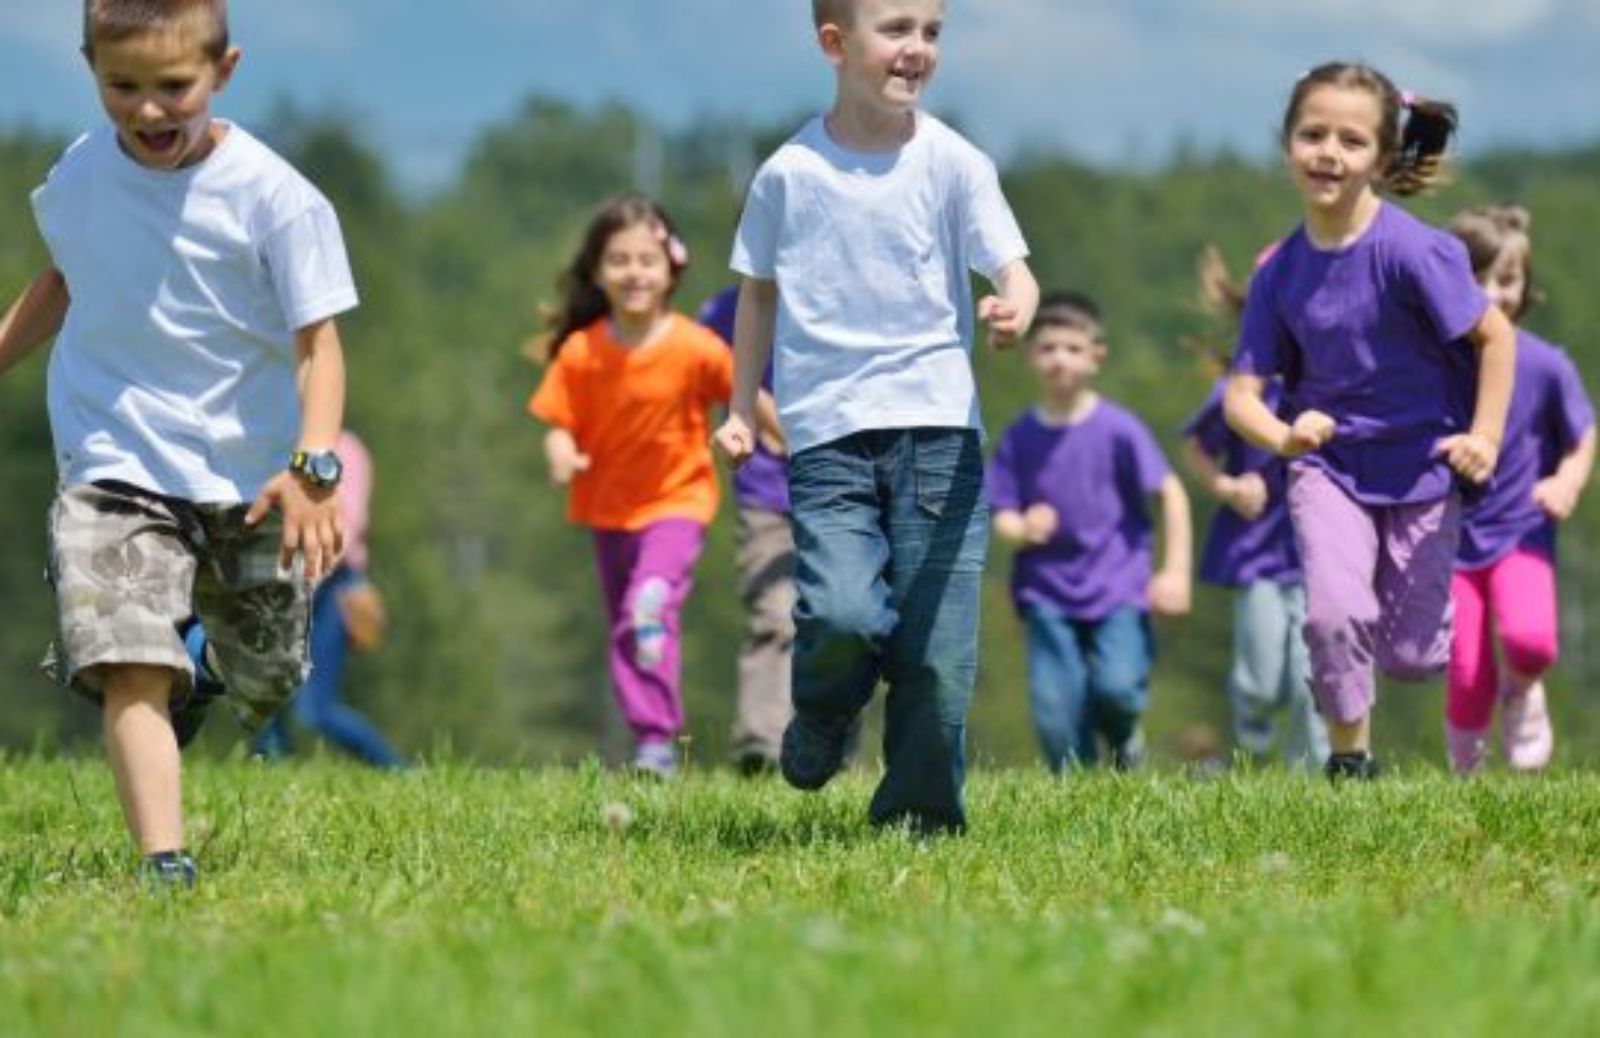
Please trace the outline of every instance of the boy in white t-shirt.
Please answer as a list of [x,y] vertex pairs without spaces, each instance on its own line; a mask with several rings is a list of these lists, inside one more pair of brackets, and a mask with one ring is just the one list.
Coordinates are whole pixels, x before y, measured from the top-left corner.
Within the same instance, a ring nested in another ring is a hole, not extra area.
[[917,109],[922,90],[936,69],[945,4],[940,0],[813,0],[818,43],[837,76],[831,111],[809,122],[762,165],[750,188],[731,263],[743,277],[735,330],[736,382],[728,420],[716,434],[717,445],[738,465],[754,450],[755,396],[770,354],[775,355],[775,395],[791,454],[789,476],[797,557],[793,698],[796,715],[784,733],[779,765],[788,782],[802,789],[819,789],[841,768],[855,722],[881,678],[888,682],[885,773],[869,809],[874,824],[908,823],[916,832],[960,831],[966,823],[963,801],[965,717],[976,673],[979,590],[988,536],[978,409],[969,353],[975,335],[968,269],[986,276],[999,290],[975,307],[995,345],[1009,345],[1026,331],[1039,294],[1025,261],[1027,250],[989,159],[944,124]]
[[0,320],[0,373],[53,336],[48,401],[60,486],[51,510],[49,574],[57,595],[59,622],[53,670],[64,683],[101,704],[107,750],[123,812],[153,882],[191,886],[196,872],[183,838],[178,734],[192,735],[203,704],[182,635],[192,613],[203,621],[211,639],[211,657],[246,727],[261,725],[306,676],[308,586],[336,562],[341,540],[334,493],[341,470],[333,448],[342,420],[345,363],[333,318],[358,302],[337,221],[325,197],[242,128],[211,118],[210,99],[225,86],[240,57],[228,41],[224,0],[86,0],[83,50],[111,125],[85,135],[67,150],[33,197],[34,215],[54,263]]

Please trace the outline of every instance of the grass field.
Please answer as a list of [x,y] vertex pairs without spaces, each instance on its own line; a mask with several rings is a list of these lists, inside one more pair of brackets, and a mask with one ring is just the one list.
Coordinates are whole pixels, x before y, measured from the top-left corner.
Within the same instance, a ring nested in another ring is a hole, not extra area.
[[1372,787],[1329,788],[1319,781],[1263,772],[1198,783],[1172,774],[1051,781],[1038,774],[980,773],[971,782],[972,834],[923,843],[865,826],[869,777],[854,775],[814,797],[712,773],[661,786],[585,768],[519,773],[445,763],[390,777],[328,762],[286,767],[201,763],[187,774],[193,845],[203,865],[202,886],[187,896],[152,898],[138,887],[103,763],[0,758],[0,1035],[630,1034],[833,1035],[961,1033],[986,1035],[1597,1034],[1600,1023],[1600,777],[1583,774],[1459,783],[1433,772],[1394,775]]

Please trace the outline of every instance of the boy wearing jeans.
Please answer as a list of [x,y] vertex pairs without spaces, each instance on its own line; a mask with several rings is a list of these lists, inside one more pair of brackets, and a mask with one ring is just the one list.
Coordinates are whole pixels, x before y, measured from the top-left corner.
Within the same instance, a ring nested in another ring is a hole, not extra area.
[[944,124],[917,109],[921,93],[937,66],[944,11],[942,0],[815,0],[817,42],[837,75],[834,103],[827,114],[809,122],[762,166],[751,185],[731,264],[743,277],[735,331],[735,390],[716,443],[737,465],[754,451],[756,396],[769,356],[775,353],[775,396],[790,451],[789,487],[797,557],[793,695],[795,716],[784,732],[779,766],[792,786],[817,790],[841,767],[852,729],[881,677],[888,685],[884,775],[871,801],[874,824],[908,823],[916,832],[960,831],[967,823],[963,803],[965,718],[976,673],[979,588],[988,539],[976,393],[968,354],[974,335],[968,272],[975,269],[998,287],[975,308],[997,346],[1014,342],[1030,322],[1039,291],[1025,262],[1027,250],[989,160]]
[[71,145],[33,197],[36,220],[54,263],[0,320],[0,373],[55,334],[47,400],[61,482],[50,516],[49,572],[58,600],[57,677],[101,705],[107,749],[125,819],[154,882],[191,886],[196,870],[184,847],[177,726],[191,732],[201,701],[180,631],[195,613],[207,627],[213,658],[247,728],[263,724],[306,675],[307,584],[332,567],[341,545],[334,493],[341,469],[333,449],[343,415],[344,365],[334,317],[357,303],[337,219],[321,193],[241,127],[211,118],[210,99],[226,85],[240,57],[228,41],[224,0],[86,0],[84,51],[110,124]]

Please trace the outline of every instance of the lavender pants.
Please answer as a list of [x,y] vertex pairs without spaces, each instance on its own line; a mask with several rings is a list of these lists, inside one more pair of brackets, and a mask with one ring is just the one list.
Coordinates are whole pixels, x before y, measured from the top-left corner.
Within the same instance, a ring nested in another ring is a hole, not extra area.
[[608,666],[620,708],[637,744],[671,741],[680,731],[684,721],[681,687],[681,608],[692,586],[692,572],[703,546],[705,526],[692,520],[667,518],[635,531],[594,530],[593,534],[598,574],[608,621]]
[[1460,527],[1459,495],[1413,504],[1367,505],[1353,499],[1318,468],[1300,463],[1292,468],[1287,498],[1301,556],[1307,596],[1305,638],[1310,657],[1312,691],[1322,715],[1332,721],[1349,725],[1368,715],[1375,698],[1375,668],[1398,680],[1419,681],[1438,675],[1449,660],[1452,622],[1451,581]]

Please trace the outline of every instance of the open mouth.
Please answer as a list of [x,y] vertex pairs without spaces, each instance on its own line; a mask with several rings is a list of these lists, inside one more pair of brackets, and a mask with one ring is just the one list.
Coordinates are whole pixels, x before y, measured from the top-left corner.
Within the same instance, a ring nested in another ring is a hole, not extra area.
[[137,131],[136,136],[141,146],[147,151],[153,154],[165,154],[175,149],[181,141],[181,133],[177,130],[164,130],[162,131]]

